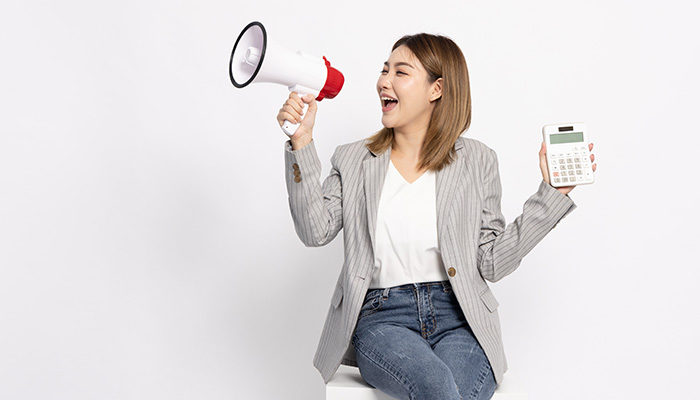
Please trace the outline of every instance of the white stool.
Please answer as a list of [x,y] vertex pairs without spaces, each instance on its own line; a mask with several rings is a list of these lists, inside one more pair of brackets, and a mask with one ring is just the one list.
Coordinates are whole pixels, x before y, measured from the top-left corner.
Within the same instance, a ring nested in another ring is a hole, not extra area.
[[[357,368],[341,365],[339,369],[330,381],[326,384],[326,400],[393,400],[391,397],[373,388],[364,382]],[[520,382],[512,374],[508,373],[504,378],[503,382],[498,386],[491,400],[529,400],[528,394],[524,390]]]

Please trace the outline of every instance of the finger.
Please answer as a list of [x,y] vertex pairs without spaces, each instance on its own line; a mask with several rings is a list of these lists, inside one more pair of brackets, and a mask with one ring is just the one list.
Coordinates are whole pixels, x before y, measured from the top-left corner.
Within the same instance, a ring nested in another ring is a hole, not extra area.
[[543,141],[539,152],[540,164],[542,166],[546,166],[547,163],[546,158],[546,145]]
[[590,157],[591,162],[594,162],[595,160],[595,155],[593,154],[591,154]]
[[281,127],[284,123],[284,121],[288,121],[294,124],[298,124],[301,120],[300,117],[295,114],[287,112],[284,112],[280,113],[280,118],[278,118],[278,122],[279,122]]
[[589,151],[592,151],[594,146],[594,145],[593,143],[589,143]]
[[308,104],[308,108],[306,114],[303,119],[302,123],[306,126],[308,127],[312,127],[315,123],[315,119],[317,111],[317,103],[313,97],[312,95]]
[[597,164],[593,164],[592,167],[593,172],[595,172],[597,169]]
[[315,116],[315,114],[317,110],[317,102],[313,96],[309,95],[310,96],[311,96],[309,101],[307,102],[308,106],[307,112],[312,112]]
[[546,145],[543,141],[539,152],[539,154],[540,164],[542,168],[546,169],[548,164],[547,165],[546,152]]
[[310,104],[308,103],[310,103],[315,99],[313,95],[309,94],[302,96],[301,99],[304,103]]
[[285,102],[285,106],[287,106],[291,109],[300,114],[300,115],[303,114],[303,103],[297,101],[293,99],[290,99]]
[[283,121],[289,121],[295,123],[299,118],[298,113],[293,110],[294,109],[288,108],[285,108],[281,109],[278,115],[278,121],[283,124]]
[[539,152],[540,166],[541,171],[543,179],[546,183],[549,183],[549,177],[548,166],[546,158],[546,145],[543,141]]
[[295,120],[300,121],[302,120],[304,113],[304,109],[300,106],[298,104],[291,102],[293,103],[287,104],[285,106],[285,111],[295,116]]
[[297,104],[303,109],[304,103],[301,97],[295,92],[290,92],[290,100],[292,100]]

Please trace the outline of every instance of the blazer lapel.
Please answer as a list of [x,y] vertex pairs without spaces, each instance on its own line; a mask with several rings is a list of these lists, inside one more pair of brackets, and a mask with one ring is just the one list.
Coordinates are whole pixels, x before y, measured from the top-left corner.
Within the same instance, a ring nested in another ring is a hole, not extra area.
[[459,139],[455,144],[455,160],[437,173],[436,178],[436,198],[437,216],[438,234],[440,238],[446,228],[451,208],[454,205],[458,190],[462,189],[459,184],[460,178],[463,173],[463,163],[460,157],[462,155],[460,150],[464,145]]
[[364,182],[365,193],[366,197],[368,227],[373,251],[375,248],[375,235],[377,219],[378,207],[382,189],[389,164],[391,151],[390,149],[379,155],[370,152],[372,156],[363,162]]

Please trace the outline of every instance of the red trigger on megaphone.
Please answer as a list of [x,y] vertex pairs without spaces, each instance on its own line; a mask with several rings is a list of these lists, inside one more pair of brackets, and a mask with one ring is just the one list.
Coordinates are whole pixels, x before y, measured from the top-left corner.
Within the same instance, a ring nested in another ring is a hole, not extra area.
[[[293,52],[279,45],[267,37],[267,33],[263,25],[256,21],[247,25],[240,34],[235,43],[231,55],[229,66],[229,73],[232,84],[238,88],[243,88],[252,83],[264,82],[281,84],[287,86],[289,90],[297,93],[301,96],[311,94],[319,101],[325,98],[332,99],[341,91],[344,82],[344,78],[341,72],[331,66],[330,62],[324,57],[320,58],[308,55],[300,51]],[[285,121],[282,128],[288,136],[292,136],[299,125]]]

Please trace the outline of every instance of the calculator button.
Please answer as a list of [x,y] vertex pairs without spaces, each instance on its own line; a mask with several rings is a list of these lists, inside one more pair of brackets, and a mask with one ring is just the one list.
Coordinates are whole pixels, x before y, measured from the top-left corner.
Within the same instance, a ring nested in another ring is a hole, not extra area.
[[556,183],[560,183],[560,181],[561,183],[560,178],[555,178],[554,181]]
[[557,171],[555,171],[554,173],[553,171],[553,176],[555,177],[559,177],[560,175],[561,174]]
[[569,181],[570,180],[566,177],[562,177],[564,178],[561,178],[563,183],[568,183]]
[[581,170],[577,170],[576,173],[578,175],[583,175],[583,171]]

